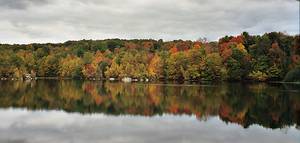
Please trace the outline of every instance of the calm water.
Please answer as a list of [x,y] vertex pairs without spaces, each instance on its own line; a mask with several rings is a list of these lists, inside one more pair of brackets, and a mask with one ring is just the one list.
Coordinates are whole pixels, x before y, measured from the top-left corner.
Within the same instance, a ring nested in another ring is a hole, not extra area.
[[96,143],[100,142],[107,143],[132,143],[139,142],[154,143],[158,142],[181,143],[188,143],[192,142],[199,143],[253,143],[257,142],[272,143],[300,143],[300,85],[264,84],[244,84],[240,83],[222,84],[204,84],[200,85],[186,84],[144,84],[134,83],[130,84],[103,82],[97,82],[41,80],[33,82],[0,82],[0,143]]

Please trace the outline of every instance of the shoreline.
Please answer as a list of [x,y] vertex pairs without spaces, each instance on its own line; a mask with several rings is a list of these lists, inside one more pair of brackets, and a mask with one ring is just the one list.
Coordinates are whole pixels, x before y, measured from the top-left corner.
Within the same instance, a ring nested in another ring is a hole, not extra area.
[[183,83],[187,82],[192,83],[217,83],[226,82],[233,83],[237,82],[242,83],[259,83],[278,84],[300,84],[300,81],[296,82],[275,81],[263,81],[245,80],[181,80],[167,79],[143,80],[135,79],[131,81],[122,81],[122,79],[116,78],[114,78],[114,80],[109,79],[111,78],[85,78],[79,77],[81,78],[62,77],[36,77],[34,78],[29,79],[17,78],[0,78],[0,81],[27,81],[46,80],[71,80],[90,81],[107,81],[114,82],[133,83],[144,83],[163,82],[170,82]]

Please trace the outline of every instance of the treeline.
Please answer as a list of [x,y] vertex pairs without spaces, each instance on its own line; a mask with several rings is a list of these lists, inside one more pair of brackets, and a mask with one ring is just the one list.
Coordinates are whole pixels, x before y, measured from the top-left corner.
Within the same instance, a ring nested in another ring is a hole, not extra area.
[[226,36],[222,38],[217,42],[209,42],[204,40],[190,41],[177,40],[164,42],[163,40],[123,40],[119,39],[95,40],[68,41],[64,43],[54,44],[44,44],[12,45],[4,44],[0,45],[0,78],[15,78],[19,79],[24,78],[29,75],[32,77],[51,77],[97,79],[112,78],[121,79],[125,77],[140,79],[165,80],[193,80],[197,81],[204,80],[252,80],[263,81],[272,80],[279,81],[283,80],[290,81],[300,81],[300,35],[292,36],[278,32],[274,32],[253,36],[245,32],[237,36]]

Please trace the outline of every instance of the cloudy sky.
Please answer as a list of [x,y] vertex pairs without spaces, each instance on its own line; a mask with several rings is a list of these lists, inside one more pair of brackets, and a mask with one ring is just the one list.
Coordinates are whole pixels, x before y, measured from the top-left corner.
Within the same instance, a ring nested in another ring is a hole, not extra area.
[[295,0],[196,0],[0,0],[0,43],[62,42],[67,40],[90,39],[121,38],[131,39],[134,38],[146,38],[170,40],[177,39],[186,39],[195,40],[201,37],[206,37],[210,40],[215,40],[222,36],[239,34],[243,31],[247,31],[252,34],[260,34],[272,31],[279,31],[286,32],[293,35],[299,33],[299,1]]

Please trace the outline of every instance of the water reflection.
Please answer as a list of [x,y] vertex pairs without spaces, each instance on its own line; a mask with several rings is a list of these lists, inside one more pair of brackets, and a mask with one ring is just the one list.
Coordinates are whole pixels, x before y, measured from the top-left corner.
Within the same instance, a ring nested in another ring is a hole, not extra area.
[[108,115],[100,113],[84,115],[77,113],[68,113],[60,111],[30,111],[22,109],[0,109],[1,122],[0,123],[0,142],[3,143],[125,143],[201,143],[262,143],[296,143],[300,140],[299,131],[293,127],[282,129],[267,130],[258,125],[254,125],[245,130],[239,125],[230,123],[226,124],[217,117],[213,117],[209,118],[205,121],[199,121],[194,116],[182,115],[181,116],[169,115],[147,117],[143,116],[131,116],[127,115],[117,116]]
[[54,81],[18,82],[0,82],[0,108],[7,108],[11,107],[18,108],[26,108],[32,110],[63,110],[69,112],[73,112],[86,114],[97,113],[102,113],[106,115],[124,115],[157,116],[165,114],[176,115],[193,115],[199,120],[205,120],[210,117],[219,116],[222,122],[238,124],[246,128],[254,124],[272,129],[289,127],[294,125],[299,129],[300,121],[300,89],[299,85],[289,85],[275,84],[271,85],[265,84],[246,84],[236,83],[215,85],[217,84],[197,85],[157,84],[140,84],[136,83],[132,84],[103,82],[63,81]]

